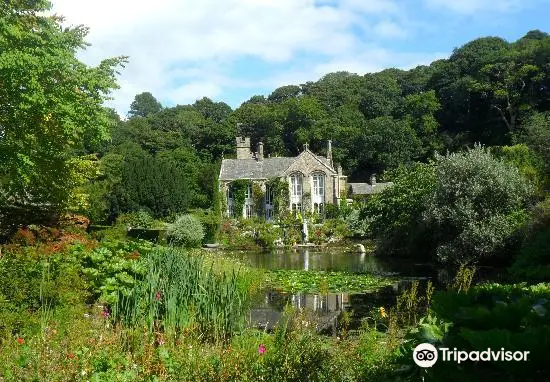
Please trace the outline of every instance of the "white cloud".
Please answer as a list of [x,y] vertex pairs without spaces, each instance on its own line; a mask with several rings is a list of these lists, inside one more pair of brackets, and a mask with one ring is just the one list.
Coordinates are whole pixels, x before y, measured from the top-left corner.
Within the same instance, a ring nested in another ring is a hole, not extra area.
[[405,70],[413,68],[419,65],[425,65],[430,63],[435,60],[449,56],[449,54],[440,52],[428,54],[416,53],[399,53],[381,48],[369,48],[359,55],[339,58],[336,58],[328,62],[320,64],[315,67],[315,72],[320,76],[346,68],[345,70],[353,73],[362,74],[376,72],[388,68],[397,68]]
[[405,29],[394,22],[386,20],[384,20],[374,25],[374,32],[379,36],[383,38],[395,38],[399,39],[407,37],[408,33]]
[[[375,70],[393,62],[403,63],[402,56],[395,61],[390,52],[373,48],[365,49],[365,43],[353,32],[355,27],[385,38],[400,38],[405,36],[405,30],[393,21],[387,21],[389,16],[397,16],[402,10],[394,0],[223,0],[157,0],[153,2],[139,2],[128,0],[97,0],[91,3],[72,0],[53,0],[54,11],[65,16],[68,24],[83,24],[91,27],[87,40],[93,45],[80,55],[86,63],[96,64],[103,58],[127,54],[130,59],[119,80],[121,88],[113,94],[115,100],[111,103],[121,114],[125,114],[134,96],[142,91],[149,91],[161,100],[171,103],[187,103],[204,96],[215,97],[222,95],[233,87],[254,87],[275,83],[281,78],[289,78],[290,83],[300,83],[292,78],[314,80],[332,69],[362,72]],[[234,78],[233,63],[248,57],[255,58],[279,67],[287,65],[288,69],[282,70],[258,84],[246,78]],[[312,66],[297,69],[291,65],[296,58],[309,55],[326,58]]]
[[217,97],[221,92],[221,88],[216,84],[209,82],[191,82],[179,87],[170,90],[167,96],[177,104],[185,104],[192,103],[198,98],[206,97],[213,98]]

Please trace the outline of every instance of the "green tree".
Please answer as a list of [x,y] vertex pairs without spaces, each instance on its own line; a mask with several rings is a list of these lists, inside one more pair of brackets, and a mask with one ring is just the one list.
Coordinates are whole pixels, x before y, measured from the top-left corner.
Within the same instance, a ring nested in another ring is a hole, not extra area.
[[207,97],[203,97],[202,99],[198,100],[192,105],[198,112],[202,114],[205,119],[209,119],[215,122],[220,123],[226,120],[232,110],[230,106],[223,102],[214,102]]
[[388,116],[392,115],[400,109],[402,101],[402,93],[397,81],[397,77],[395,73],[390,70],[386,70],[378,73],[370,74],[365,75],[365,81],[364,88],[361,95],[360,109],[368,120],[369,119],[384,116]]
[[131,118],[136,117],[146,117],[152,114],[157,113],[162,110],[162,106],[153,95],[149,92],[144,92],[135,96],[134,100],[130,106],[130,109],[127,115]]
[[543,181],[547,186],[550,185],[550,113],[535,113],[527,120],[520,132],[516,132],[515,141],[524,143],[537,154],[543,160],[544,175],[545,179]]
[[[412,161],[420,159],[422,155],[422,144],[415,131],[407,120],[396,119],[390,116],[385,116],[372,119],[366,122],[365,127],[360,138],[356,143],[355,155],[359,157],[360,163],[359,167],[364,170],[379,172],[384,170],[397,168],[400,164],[410,164]],[[369,174],[363,173],[362,176],[366,176]]]
[[437,255],[441,261],[455,263],[472,263],[497,254],[505,255],[514,236],[525,221],[526,217],[525,209],[534,189],[521,174],[517,168],[495,158],[485,149],[479,145],[464,152],[436,157],[436,189],[428,204],[424,215],[425,221],[433,227],[438,244]]
[[278,88],[273,91],[268,97],[268,101],[277,102],[282,102],[288,99],[296,98],[301,92],[300,86],[294,85],[287,85]]
[[426,209],[427,202],[434,192],[436,187],[435,168],[433,164],[426,164],[416,163],[409,166],[401,166],[394,170],[385,173],[384,177],[392,181],[393,185],[386,189],[382,193],[371,196],[362,208],[360,214],[360,218],[366,221],[370,235],[377,239],[380,244],[377,250],[381,252],[411,256],[418,258],[429,258],[433,248],[432,232],[429,226],[423,221],[422,216]]
[[438,135],[439,124],[436,118],[436,114],[441,108],[441,107],[434,91],[432,90],[426,92],[408,95],[405,99],[405,117],[409,122],[411,126],[415,131],[422,143],[423,155],[430,155],[435,151],[441,149],[441,144]]
[[[81,148],[85,139],[91,144],[107,137],[109,126],[114,122],[108,110],[102,106],[110,91],[117,87],[115,80],[116,68],[125,62],[125,58],[121,57],[104,60],[96,67],[88,67],[76,58],[76,53],[87,45],[84,40],[87,30],[84,26],[70,27],[62,26],[60,17],[46,15],[51,7],[49,1],[7,1],[0,9],[0,108],[0,206],[16,206],[33,209],[42,206],[50,212],[60,212],[67,208],[74,183],[71,159],[73,152]],[[16,216],[9,219],[14,223]],[[0,221],[6,222],[5,215]]]

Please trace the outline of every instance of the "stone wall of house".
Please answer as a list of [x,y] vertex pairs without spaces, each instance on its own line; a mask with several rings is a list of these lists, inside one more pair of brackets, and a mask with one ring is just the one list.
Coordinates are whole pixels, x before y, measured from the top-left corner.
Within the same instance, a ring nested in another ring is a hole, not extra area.
[[[286,181],[290,183],[290,176],[295,173],[301,173],[303,176],[303,199],[307,199],[311,200],[311,197],[313,189],[313,174],[317,173],[321,173],[325,175],[324,191],[325,195],[325,203],[335,203],[336,196],[333,175],[337,175],[333,171],[323,164],[317,159],[310,152],[306,152],[299,156],[293,164],[285,171]],[[302,207],[312,208],[311,204]]]

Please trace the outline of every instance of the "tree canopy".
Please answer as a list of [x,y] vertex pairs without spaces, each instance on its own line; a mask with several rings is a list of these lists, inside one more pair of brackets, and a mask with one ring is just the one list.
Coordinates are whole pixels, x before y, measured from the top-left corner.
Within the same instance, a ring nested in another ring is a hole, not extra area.
[[[116,71],[125,61],[124,56],[103,60],[97,67],[89,67],[77,59],[76,53],[86,47],[85,38],[88,29],[82,26],[64,27],[60,17],[47,15],[51,4],[46,1],[11,1],[2,5],[0,11],[0,207],[28,208],[47,205],[50,211],[60,211],[67,207],[72,189],[82,181],[72,171],[75,153],[82,152],[86,143],[92,144],[105,139],[114,122],[111,112],[102,105],[111,90],[117,87],[115,80]],[[89,157],[80,159],[94,161]]]

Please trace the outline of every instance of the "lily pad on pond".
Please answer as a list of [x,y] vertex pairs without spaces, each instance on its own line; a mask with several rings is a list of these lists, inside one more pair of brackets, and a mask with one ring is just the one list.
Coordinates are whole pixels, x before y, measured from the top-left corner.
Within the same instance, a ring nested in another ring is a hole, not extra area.
[[358,274],[345,272],[327,271],[284,270],[273,270],[266,273],[266,280],[268,287],[285,292],[304,292],[315,293],[338,292],[370,292],[392,284],[394,280],[390,278],[377,276],[369,274]]

